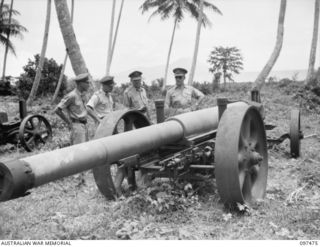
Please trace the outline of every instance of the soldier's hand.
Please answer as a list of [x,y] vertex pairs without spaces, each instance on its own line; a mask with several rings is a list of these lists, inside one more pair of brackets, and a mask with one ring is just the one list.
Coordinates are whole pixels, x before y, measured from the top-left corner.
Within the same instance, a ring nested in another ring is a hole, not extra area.
[[67,126],[70,131],[74,130],[73,129],[73,127],[72,123],[68,123],[68,125]]
[[96,127],[98,127],[101,121],[98,119],[96,119],[95,122]]
[[137,110],[143,113],[146,112],[147,109],[146,106],[142,106],[144,107],[141,107]]

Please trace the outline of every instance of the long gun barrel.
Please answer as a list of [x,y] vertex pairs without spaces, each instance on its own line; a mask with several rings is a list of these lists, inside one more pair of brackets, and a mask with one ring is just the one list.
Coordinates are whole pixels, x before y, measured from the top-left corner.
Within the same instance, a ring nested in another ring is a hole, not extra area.
[[[218,106],[206,109],[200,110],[179,115],[169,118],[165,122],[134,130],[98,139],[72,146],[15,160],[4,162],[0,162],[0,201],[4,201],[23,196],[32,188],[42,185],[61,178],[75,174],[97,167],[113,163],[130,156],[147,152],[169,144],[173,144],[192,137],[210,132],[218,128],[219,120]],[[244,102],[237,102],[227,105],[230,106],[243,108],[249,106]]]

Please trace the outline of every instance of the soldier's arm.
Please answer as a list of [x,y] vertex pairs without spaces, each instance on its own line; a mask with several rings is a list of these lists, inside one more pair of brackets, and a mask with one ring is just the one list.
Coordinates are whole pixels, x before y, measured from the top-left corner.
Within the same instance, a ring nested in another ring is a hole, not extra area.
[[146,114],[149,120],[151,120],[150,110],[148,106],[149,104],[149,99],[148,99],[146,91],[144,89],[144,93],[146,100],[146,105],[147,103],[146,108]]
[[114,111],[116,107],[116,101],[114,95],[111,95],[112,101],[112,110]]
[[202,92],[195,88],[193,88],[193,97],[197,99],[198,100],[196,104],[196,109],[199,109],[199,107],[201,104],[204,98],[204,94]]
[[130,108],[130,99],[128,94],[129,93],[125,91],[124,93],[124,97],[123,101],[124,99],[123,103],[126,107]]
[[99,118],[94,110],[95,109],[90,108],[92,107],[87,105],[86,107],[88,114],[94,121],[97,125],[100,123],[100,119]]
[[149,115],[148,110],[149,100],[147,96],[146,90],[143,87],[143,91],[141,92],[142,96],[141,94],[142,99],[144,99],[143,101],[144,105],[137,110],[139,110],[143,112],[146,112],[147,115]]
[[72,123],[70,118],[66,116],[66,115],[63,111],[59,106],[57,106],[54,111],[55,113],[56,114],[66,123],[69,129],[72,129]]
[[171,105],[171,98],[170,93],[168,90],[166,93],[165,104],[165,108],[169,108]]
[[63,109],[65,109],[72,104],[73,99],[72,96],[68,95],[66,95],[60,102],[56,107],[54,110],[54,113],[58,115],[67,125],[69,129],[72,129],[72,123],[70,117],[66,115],[63,111]]
[[200,101],[204,98],[204,94],[202,92],[195,88],[193,88],[193,92],[192,93],[194,98],[195,98]]
[[97,95],[94,94],[90,99],[87,104],[86,107],[88,114],[94,121],[97,124],[101,123],[100,122],[100,120],[96,113],[94,109],[98,103],[99,99],[98,99]]

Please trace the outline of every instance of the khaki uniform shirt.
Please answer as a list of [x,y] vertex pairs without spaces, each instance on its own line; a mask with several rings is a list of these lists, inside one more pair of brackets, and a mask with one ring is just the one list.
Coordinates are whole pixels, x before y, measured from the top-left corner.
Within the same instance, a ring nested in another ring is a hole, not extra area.
[[87,106],[89,106],[97,112],[98,117],[102,119],[104,117],[109,113],[113,111],[114,105],[114,103],[112,97],[110,93],[105,93],[101,88],[100,90],[94,93],[90,99],[87,104]]
[[138,90],[134,87],[132,86],[130,86],[125,90],[124,95],[124,105],[129,108],[134,108],[138,109],[143,107],[145,106],[147,107],[148,100],[145,89],[143,88],[138,89]]
[[86,119],[87,115],[87,111],[85,105],[85,93],[81,94],[79,90],[76,88],[70,92],[66,95],[64,97],[57,106],[59,108],[63,110],[67,110],[69,114],[71,119],[76,120],[82,120]]
[[192,98],[199,99],[205,96],[204,95],[204,94],[197,89],[191,86],[183,85],[185,86],[179,87],[175,86],[169,89],[166,95],[166,99],[165,102],[166,106],[176,108],[181,108],[190,106],[192,102]]

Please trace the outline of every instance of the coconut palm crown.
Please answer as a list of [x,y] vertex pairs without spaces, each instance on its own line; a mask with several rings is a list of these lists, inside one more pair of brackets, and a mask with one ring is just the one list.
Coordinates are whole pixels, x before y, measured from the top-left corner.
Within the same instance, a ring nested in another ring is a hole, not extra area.
[[[155,9],[150,16],[149,20],[154,17],[159,15],[162,20],[169,19],[167,18],[173,17],[178,23],[182,21],[184,17],[185,12],[189,13],[193,18],[198,19],[199,14],[199,10],[200,0],[146,0],[140,7],[142,14],[151,9]],[[211,10],[217,13],[222,14],[220,10],[215,6],[208,1],[204,1],[204,8]],[[203,25],[206,26],[206,25],[211,26],[211,23],[207,15],[203,12]]]
[[[5,4],[4,3],[0,12],[0,43],[4,45],[5,46],[7,45],[9,50],[15,55],[15,50],[14,46],[12,42],[8,37],[18,37],[22,38],[22,33],[27,31],[27,29],[23,26],[15,19],[11,17],[11,21],[10,18],[10,10],[9,5]],[[12,15],[20,15],[19,11],[12,9]]]

